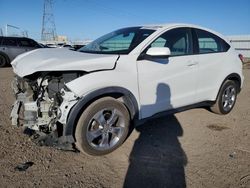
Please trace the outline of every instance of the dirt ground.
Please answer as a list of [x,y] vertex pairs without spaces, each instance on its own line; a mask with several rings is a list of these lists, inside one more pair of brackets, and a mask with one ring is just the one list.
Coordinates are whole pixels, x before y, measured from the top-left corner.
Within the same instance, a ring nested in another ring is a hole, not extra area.
[[[28,136],[23,134],[21,129],[10,126],[9,116],[12,103],[14,99],[11,92],[10,84],[13,74],[11,68],[0,68],[0,130],[0,187],[111,187],[117,188],[124,187],[193,187],[197,188],[202,187],[223,187],[227,188],[246,187],[250,188],[250,69],[244,69],[245,80],[244,87],[238,98],[235,108],[229,115],[223,116],[216,115],[204,109],[194,109],[156,120],[152,120],[137,128],[120,148],[114,152],[108,155],[100,157],[95,157],[84,154],[62,151],[47,147],[41,147],[34,144]],[[25,171],[18,171],[14,169],[19,163],[32,162],[34,164]]]

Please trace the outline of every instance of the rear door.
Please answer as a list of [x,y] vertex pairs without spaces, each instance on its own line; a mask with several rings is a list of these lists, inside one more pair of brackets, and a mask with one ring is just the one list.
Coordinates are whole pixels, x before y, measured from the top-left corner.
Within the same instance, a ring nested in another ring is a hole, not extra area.
[[193,51],[193,47],[191,29],[187,28],[175,28],[164,33],[154,40],[144,51],[144,53],[151,47],[168,47],[171,52],[171,56],[167,58],[144,58],[137,61],[139,81],[139,86],[141,109],[141,117],[143,118],[151,116],[156,113],[174,108],[176,108],[195,103],[196,88],[197,62],[194,61],[192,55]]
[[218,85],[220,85],[222,81],[221,79],[222,73],[229,67],[227,60],[228,56],[226,52],[227,52],[230,47],[225,41],[216,35],[207,31],[199,29],[193,29],[193,37],[196,44],[195,51],[196,55],[194,56],[199,64],[199,70],[197,76],[198,83],[197,84],[197,100],[200,101],[214,100],[218,92]]

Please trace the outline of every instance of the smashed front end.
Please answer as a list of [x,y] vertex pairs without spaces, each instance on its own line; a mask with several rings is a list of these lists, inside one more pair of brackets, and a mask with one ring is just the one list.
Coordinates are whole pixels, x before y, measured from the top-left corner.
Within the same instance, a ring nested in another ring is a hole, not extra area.
[[[36,135],[42,142],[46,142],[46,145],[64,144],[62,147],[67,143],[71,144],[75,142],[73,130],[75,121],[67,120],[77,113],[73,112],[75,107],[79,104],[79,100],[82,100],[85,92],[76,93],[82,86],[80,81],[70,85],[81,77],[94,71],[109,70],[113,70],[120,55],[112,54],[97,54],[77,52],[66,49],[54,49],[44,48],[42,49],[38,49],[24,53],[16,57],[11,63],[13,71],[16,75],[12,85],[16,99],[11,114],[12,125],[25,127],[26,133]],[[65,85],[67,85],[75,91],[72,91]]]
[[39,73],[35,73],[31,75],[26,76],[23,78],[16,76],[13,81],[12,86],[16,99],[13,105],[11,116],[12,125],[17,126],[23,126],[27,130],[33,134],[39,140],[39,144],[43,143],[47,145],[56,145],[62,149],[70,146],[63,146],[67,141],[59,141],[63,136],[63,130],[66,124],[67,118],[71,108],[75,105],[78,100],[77,96],[66,87],[65,84],[83,75],[83,72],[41,72]]

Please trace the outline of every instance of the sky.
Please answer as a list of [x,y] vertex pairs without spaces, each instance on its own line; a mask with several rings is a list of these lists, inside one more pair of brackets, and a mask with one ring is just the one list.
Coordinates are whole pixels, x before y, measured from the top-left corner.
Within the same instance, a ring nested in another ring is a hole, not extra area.
[[[225,35],[237,35],[250,34],[250,0],[161,0],[85,0],[53,0],[53,12],[55,21],[56,29],[58,35],[65,35],[72,41],[77,40],[94,39],[102,35],[117,29],[124,27],[149,24],[172,23],[189,23],[198,25],[212,29]],[[20,32],[22,29],[28,31],[28,36],[33,39],[40,40],[41,36],[43,8],[44,0],[0,0],[0,34],[2,30],[5,35],[5,28],[6,24],[12,25],[20,28],[19,30],[15,29],[9,29],[9,32]]]

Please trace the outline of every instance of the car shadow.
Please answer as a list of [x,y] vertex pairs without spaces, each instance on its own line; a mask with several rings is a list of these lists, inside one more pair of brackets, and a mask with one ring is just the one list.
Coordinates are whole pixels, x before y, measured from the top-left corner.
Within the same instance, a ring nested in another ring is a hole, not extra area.
[[[137,187],[181,187],[186,187],[184,167],[187,163],[187,158],[185,153],[182,148],[178,138],[183,135],[183,130],[177,118],[173,115],[170,115],[156,119],[152,119],[141,125],[135,128],[139,132],[139,136],[135,142],[132,150],[129,157],[129,165],[125,179],[124,184],[124,188]],[[160,87],[157,87],[157,94],[156,105],[160,95],[164,95],[170,97],[170,90],[168,86],[161,83]],[[148,105],[141,108],[151,108]]]

